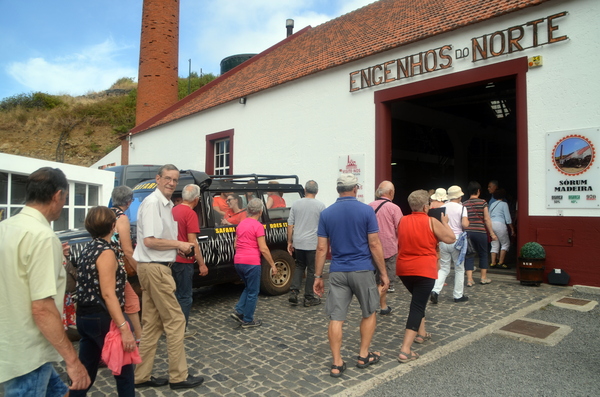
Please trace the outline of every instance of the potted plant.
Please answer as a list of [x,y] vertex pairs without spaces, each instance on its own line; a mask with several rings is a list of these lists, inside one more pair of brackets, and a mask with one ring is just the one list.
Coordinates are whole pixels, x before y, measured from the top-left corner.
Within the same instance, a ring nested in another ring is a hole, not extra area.
[[526,242],[521,248],[519,256],[519,265],[520,281],[522,285],[532,285],[539,286],[543,281],[545,266],[545,259],[546,255],[544,247],[540,244],[536,242]]

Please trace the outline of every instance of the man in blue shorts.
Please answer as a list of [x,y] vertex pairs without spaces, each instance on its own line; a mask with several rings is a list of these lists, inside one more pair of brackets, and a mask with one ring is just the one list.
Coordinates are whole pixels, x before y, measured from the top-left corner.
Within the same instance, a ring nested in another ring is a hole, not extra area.
[[66,273],[63,266],[63,248],[49,223],[59,219],[66,200],[69,187],[66,177],[60,169],[45,167],[34,172],[28,177],[26,185],[26,203],[20,213],[0,223],[0,274],[0,352],[0,383],[4,383],[4,397],[23,396],[40,396],[57,397],[66,395],[69,389],[59,377],[51,363],[64,358],[71,385],[70,389],[85,389],[89,387],[90,381],[86,368],[82,365],[72,344],[66,335],[61,318],[66,282]]
[[379,306],[379,294],[376,282],[373,263],[377,266],[383,288],[388,289],[389,279],[386,271],[382,247],[378,234],[378,223],[373,209],[357,200],[358,180],[354,174],[342,174],[337,181],[337,189],[339,196],[336,202],[321,213],[318,229],[318,242],[316,254],[314,292],[321,297],[324,293],[323,270],[329,244],[331,245],[330,284],[325,310],[330,319],[328,335],[333,361],[330,373],[331,377],[339,377],[347,367],[341,356],[342,329],[353,294],[357,297],[362,313],[362,319],[360,327],[361,339],[357,368],[365,368],[380,361],[380,353],[368,351],[376,326],[376,311]]

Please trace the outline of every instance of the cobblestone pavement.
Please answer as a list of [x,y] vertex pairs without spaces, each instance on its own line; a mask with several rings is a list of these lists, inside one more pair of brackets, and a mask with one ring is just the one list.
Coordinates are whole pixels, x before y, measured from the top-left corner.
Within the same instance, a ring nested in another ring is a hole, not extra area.
[[[229,316],[243,288],[239,285],[225,285],[195,291],[194,302],[190,319],[190,328],[198,331],[194,338],[185,340],[190,373],[201,375],[206,379],[203,385],[195,389],[173,391],[168,387],[137,389],[138,396],[331,396],[376,377],[397,366],[396,360],[407,317],[410,295],[398,280],[395,293],[388,294],[388,302],[394,311],[388,316],[377,315],[377,329],[372,344],[372,350],[382,352],[381,362],[362,370],[355,367],[359,344],[360,309],[354,298],[344,329],[342,356],[349,367],[343,376],[336,379],[329,376],[331,358],[327,337],[328,321],[323,313],[324,304],[312,307],[290,306],[287,295],[275,297],[260,295],[255,317],[264,320],[261,327],[243,330]],[[419,354],[424,355],[495,322],[551,295],[571,289],[543,284],[539,287],[521,286],[512,273],[504,271],[489,274],[493,282],[487,285],[476,284],[473,288],[465,288],[465,294],[471,299],[464,303],[454,303],[452,297],[453,278],[451,273],[436,305],[427,305],[427,330],[433,334],[432,342],[412,346]],[[96,382],[88,395],[95,396],[115,395],[116,390],[110,370],[100,369]],[[164,337],[159,342],[159,347],[153,376],[167,376],[166,344]],[[474,279],[480,280],[477,272]]]

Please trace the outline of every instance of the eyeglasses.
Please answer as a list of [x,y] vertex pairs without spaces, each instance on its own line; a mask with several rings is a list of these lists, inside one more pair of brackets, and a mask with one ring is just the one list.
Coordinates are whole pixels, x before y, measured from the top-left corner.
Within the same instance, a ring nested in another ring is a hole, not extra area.
[[225,201],[228,203],[234,201],[234,199],[226,199]]
[[166,183],[170,183],[172,182],[176,184],[178,183],[179,179],[174,179],[168,176],[165,177],[161,176],[161,178],[165,180],[166,181],[168,182]]

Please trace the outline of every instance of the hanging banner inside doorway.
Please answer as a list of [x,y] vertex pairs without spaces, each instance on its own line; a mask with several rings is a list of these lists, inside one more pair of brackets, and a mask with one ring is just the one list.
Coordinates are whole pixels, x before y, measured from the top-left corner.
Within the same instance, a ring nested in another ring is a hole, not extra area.
[[589,128],[578,130],[548,133],[546,141],[547,145],[546,155],[547,159],[547,208],[595,208],[600,209],[600,164],[597,151],[600,141],[600,128]]
[[359,201],[364,202],[364,192],[363,188],[364,182],[364,174],[365,154],[354,154],[352,155],[347,155],[339,156],[338,163],[339,173],[350,173],[355,175],[358,180],[359,186],[357,194],[357,198]]

